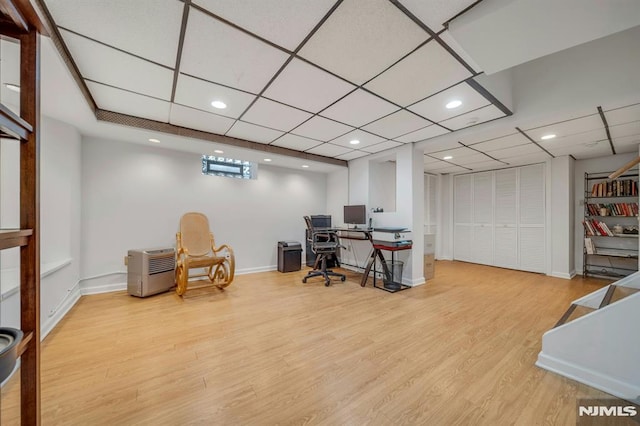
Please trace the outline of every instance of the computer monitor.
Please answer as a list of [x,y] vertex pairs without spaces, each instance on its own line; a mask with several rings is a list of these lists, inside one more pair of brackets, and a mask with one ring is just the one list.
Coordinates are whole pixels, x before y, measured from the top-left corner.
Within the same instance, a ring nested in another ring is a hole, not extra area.
[[366,205],[348,205],[344,207],[344,215],[343,219],[345,224],[362,225],[366,225]]

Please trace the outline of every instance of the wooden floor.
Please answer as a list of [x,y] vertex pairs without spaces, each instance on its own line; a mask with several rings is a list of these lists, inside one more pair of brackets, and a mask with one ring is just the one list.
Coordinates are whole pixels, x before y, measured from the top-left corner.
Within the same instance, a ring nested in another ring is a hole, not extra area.
[[[317,278],[301,284],[305,271],[284,274],[273,272],[239,276],[224,292],[211,288],[188,291],[183,300],[172,292],[140,300],[121,292],[83,297],[44,342],[42,354],[42,425],[166,425],[203,424],[228,425],[315,424],[327,425],[575,424],[576,397],[607,397],[603,393],[535,367],[543,333],[554,325],[574,299],[600,288],[606,281],[574,279],[570,281],[534,274],[456,262],[437,261],[435,278],[425,285],[394,294],[358,285],[360,275],[348,272],[348,281],[327,287]],[[2,391],[2,425],[18,424],[18,375]]]

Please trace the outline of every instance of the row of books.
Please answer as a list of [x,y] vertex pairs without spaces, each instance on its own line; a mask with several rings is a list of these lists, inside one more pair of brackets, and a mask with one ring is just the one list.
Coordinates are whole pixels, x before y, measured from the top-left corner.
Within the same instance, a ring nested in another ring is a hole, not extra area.
[[631,179],[627,179],[625,180],[620,180],[606,181],[593,184],[591,192],[591,196],[596,197],[627,196],[638,195],[637,182]]
[[598,236],[614,236],[614,234],[608,227],[606,223],[598,221],[594,219],[589,220],[585,220],[582,222],[585,228],[587,235],[591,236],[595,235]]
[[587,207],[588,214],[591,216],[602,216],[602,209],[607,209],[606,215],[613,216],[638,216],[639,211],[638,208],[638,203],[599,203],[597,204],[588,204]]

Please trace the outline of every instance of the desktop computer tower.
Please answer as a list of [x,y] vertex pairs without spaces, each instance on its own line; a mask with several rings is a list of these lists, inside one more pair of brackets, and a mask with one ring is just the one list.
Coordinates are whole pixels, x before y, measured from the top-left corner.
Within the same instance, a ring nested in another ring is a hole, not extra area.
[[[311,215],[310,218],[313,226],[320,228],[328,228],[332,226],[332,220],[331,215]],[[316,256],[312,251],[311,248],[309,230],[305,230],[305,236],[306,246],[305,253],[306,266],[313,267],[315,262]],[[327,258],[327,267],[329,268],[337,266],[337,260],[333,257]]]

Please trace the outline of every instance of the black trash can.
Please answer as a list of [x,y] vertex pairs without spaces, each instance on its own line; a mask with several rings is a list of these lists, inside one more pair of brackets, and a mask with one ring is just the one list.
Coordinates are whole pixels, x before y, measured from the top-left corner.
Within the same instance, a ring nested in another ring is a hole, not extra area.
[[301,243],[294,241],[278,241],[278,272],[292,272],[301,270],[301,258],[302,248]]

